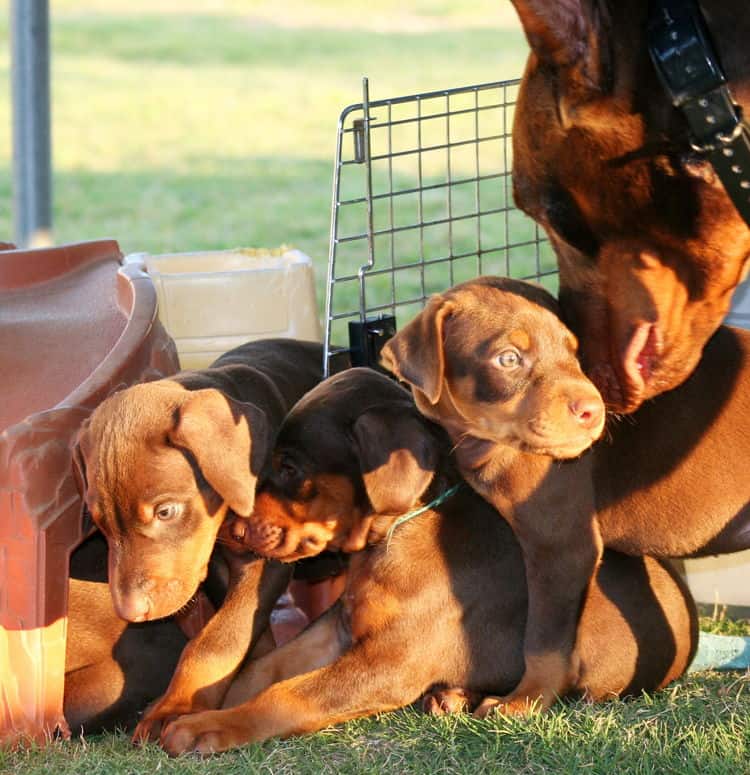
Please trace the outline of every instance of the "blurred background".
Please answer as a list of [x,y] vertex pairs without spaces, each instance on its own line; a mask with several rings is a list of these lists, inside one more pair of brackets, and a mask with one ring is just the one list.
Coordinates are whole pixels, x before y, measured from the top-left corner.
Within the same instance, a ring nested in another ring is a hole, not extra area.
[[[333,161],[338,117],[344,106],[361,101],[361,76],[369,75],[371,99],[519,77],[526,57],[526,44],[509,0],[473,0],[472,4],[438,0],[97,0],[50,0],[53,158],[54,241],[58,243],[103,237],[116,237],[124,251],[160,253],[238,247],[295,246],[313,258],[319,305],[324,297],[323,282],[328,251]],[[0,16],[0,238],[12,240],[10,53],[7,9]]]

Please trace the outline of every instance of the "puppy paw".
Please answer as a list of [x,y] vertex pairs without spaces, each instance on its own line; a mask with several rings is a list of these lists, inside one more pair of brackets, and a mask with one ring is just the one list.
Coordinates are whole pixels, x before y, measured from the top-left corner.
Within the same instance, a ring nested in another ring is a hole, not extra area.
[[489,696],[482,699],[472,714],[476,718],[483,719],[495,713],[500,713],[505,715],[524,716],[530,715],[539,712],[542,708],[540,702],[532,700],[528,697],[524,696],[515,697],[511,696],[501,697]]
[[172,757],[187,753],[196,753],[202,755],[208,755],[220,752],[240,745],[245,741],[236,731],[226,725],[220,714],[210,711],[177,718],[166,725],[161,735],[160,742],[165,751]]
[[135,729],[131,740],[134,745],[142,745],[148,742],[158,741],[163,729],[173,720],[185,714],[193,712],[194,709],[188,706],[178,705],[157,701],[146,708],[142,717]]
[[442,715],[465,712],[478,702],[480,697],[476,693],[460,688],[435,689],[425,694],[422,700],[422,707],[424,712],[431,715]]

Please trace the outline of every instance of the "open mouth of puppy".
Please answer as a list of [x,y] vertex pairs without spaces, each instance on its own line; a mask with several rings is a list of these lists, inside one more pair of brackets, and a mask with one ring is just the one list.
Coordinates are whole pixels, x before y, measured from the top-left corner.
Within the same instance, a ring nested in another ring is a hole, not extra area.
[[261,556],[279,560],[283,562],[290,562],[322,552],[327,547],[327,540],[308,531],[288,528],[268,522],[249,520],[242,527],[244,531],[241,538],[245,545]]

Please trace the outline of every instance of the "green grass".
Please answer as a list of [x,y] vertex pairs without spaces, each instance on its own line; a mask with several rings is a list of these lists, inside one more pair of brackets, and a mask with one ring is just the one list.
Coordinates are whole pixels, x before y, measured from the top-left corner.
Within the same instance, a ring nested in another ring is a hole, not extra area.
[[82,742],[56,743],[47,748],[12,754],[0,754],[0,772],[33,775],[51,773],[58,775],[131,775],[156,773],[194,773],[202,775],[261,773],[309,775],[348,773],[529,773],[601,773],[705,775],[747,773],[750,760],[750,696],[747,677],[702,673],[684,680],[659,694],[634,701],[619,701],[595,707],[578,701],[532,719],[497,718],[481,722],[465,716],[428,718],[411,709],[354,722],[310,736],[255,745],[204,760],[186,756],[172,761],[154,745],[135,751],[125,735],[107,736]]
[[[332,170],[337,120],[342,107],[361,100],[361,75],[369,75],[373,98],[519,76],[525,55],[525,42],[509,5],[483,0],[463,8],[442,0],[370,3],[364,0],[200,1],[56,0],[52,9],[54,229],[58,243],[113,235],[125,251],[166,252],[244,246],[294,245],[313,257],[321,301],[328,249]],[[10,173],[10,107],[6,13],[0,16],[0,236],[12,236]]]

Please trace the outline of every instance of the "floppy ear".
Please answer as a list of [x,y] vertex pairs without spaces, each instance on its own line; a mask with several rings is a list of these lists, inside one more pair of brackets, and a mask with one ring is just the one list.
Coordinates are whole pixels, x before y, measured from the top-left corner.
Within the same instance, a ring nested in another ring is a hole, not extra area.
[[440,295],[432,296],[424,310],[420,313],[384,345],[381,354],[381,364],[399,378],[422,392],[431,404],[436,404],[442,391],[444,373],[443,328],[445,320],[453,310],[453,304]]
[[393,406],[369,409],[357,419],[353,429],[360,467],[368,497],[375,512],[381,514],[400,514],[408,511],[422,495],[432,480],[438,460],[437,442],[424,428],[424,423],[411,411],[394,411]]
[[543,63],[560,68],[577,68],[577,75],[582,76],[591,85],[598,83],[602,74],[603,61],[608,51],[608,43],[605,39],[609,19],[603,17],[607,12],[603,5],[589,0],[512,0],[519,17],[531,49]]
[[169,434],[170,441],[177,447],[188,450],[194,457],[204,477],[236,514],[247,517],[253,512],[256,481],[270,446],[270,430],[265,413],[253,404],[235,401],[217,390],[210,388],[192,392],[177,410],[176,425]]

